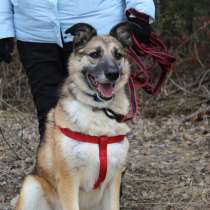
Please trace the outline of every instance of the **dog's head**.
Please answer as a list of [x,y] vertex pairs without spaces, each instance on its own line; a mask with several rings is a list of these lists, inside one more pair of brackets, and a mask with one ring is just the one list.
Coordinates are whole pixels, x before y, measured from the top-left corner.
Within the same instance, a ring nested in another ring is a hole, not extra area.
[[87,103],[93,106],[100,107],[106,106],[127,83],[130,73],[130,66],[127,57],[127,50],[131,43],[131,36],[132,26],[126,22],[116,25],[111,31],[109,35],[103,36],[97,36],[96,30],[90,25],[83,23],[76,24],[67,30],[66,33],[70,33],[74,36],[73,43],[73,51],[69,60],[69,75],[70,81],[69,87],[76,98],[84,103]]

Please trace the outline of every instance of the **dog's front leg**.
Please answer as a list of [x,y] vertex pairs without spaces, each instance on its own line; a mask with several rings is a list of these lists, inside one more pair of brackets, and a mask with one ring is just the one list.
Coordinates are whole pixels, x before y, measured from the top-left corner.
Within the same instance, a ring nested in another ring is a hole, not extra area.
[[57,186],[60,202],[61,202],[62,210],[79,210],[79,176],[74,174],[70,174],[69,172],[63,171],[63,173],[59,173],[58,179],[57,182]]
[[109,185],[104,194],[105,195],[103,200],[102,203],[102,210],[119,210],[120,208],[120,194],[121,176],[122,176],[121,171],[118,171]]

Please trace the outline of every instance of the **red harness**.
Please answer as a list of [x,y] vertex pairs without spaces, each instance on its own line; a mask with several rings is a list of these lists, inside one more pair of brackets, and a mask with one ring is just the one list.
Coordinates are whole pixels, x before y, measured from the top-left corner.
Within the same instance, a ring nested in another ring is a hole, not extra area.
[[67,128],[63,128],[59,127],[60,130],[64,135],[77,141],[83,142],[87,143],[98,144],[99,148],[99,159],[100,161],[99,174],[98,178],[95,184],[94,185],[94,189],[97,189],[105,179],[106,178],[108,161],[107,160],[107,145],[110,144],[117,143],[123,141],[123,140],[125,136],[123,135],[114,136],[110,137],[106,136],[91,136],[79,133],[80,132],[75,132]]

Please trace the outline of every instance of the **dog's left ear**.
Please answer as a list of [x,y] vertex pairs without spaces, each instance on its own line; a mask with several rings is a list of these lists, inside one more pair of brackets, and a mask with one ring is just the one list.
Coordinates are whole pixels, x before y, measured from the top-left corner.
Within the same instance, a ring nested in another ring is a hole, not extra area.
[[134,25],[130,22],[122,22],[124,23],[120,23],[113,27],[110,32],[110,35],[117,39],[124,47],[129,48],[131,45],[132,47],[132,34],[134,29]]
[[90,25],[86,23],[78,23],[69,28],[65,31],[66,34],[70,33],[73,37],[74,35],[73,44],[74,49],[79,49],[85,46],[85,45],[92,37],[97,35],[95,28]]

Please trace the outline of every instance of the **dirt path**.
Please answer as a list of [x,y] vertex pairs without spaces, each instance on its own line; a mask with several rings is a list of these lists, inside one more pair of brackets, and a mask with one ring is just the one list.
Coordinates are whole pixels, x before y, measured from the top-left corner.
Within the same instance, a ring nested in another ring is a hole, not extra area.
[[[181,123],[181,117],[177,116],[169,116],[163,117],[154,115],[153,118],[146,117],[131,124],[133,130],[129,137],[131,145],[130,150],[126,173],[123,180],[123,185],[122,210],[206,210],[210,209],[210,150],[209,146],[210,138],[210,131],[208,119],[198,122]],[[14,197],[18,191],[23,177],[30,172],[33,167],[34,156],[38,140],[36,131],[37,125],[34,117],[30,115],[7,112],[0,112],[0,127],[3,129],[4,139],[0,132],[0,210],[9,210],[9,200]]]

